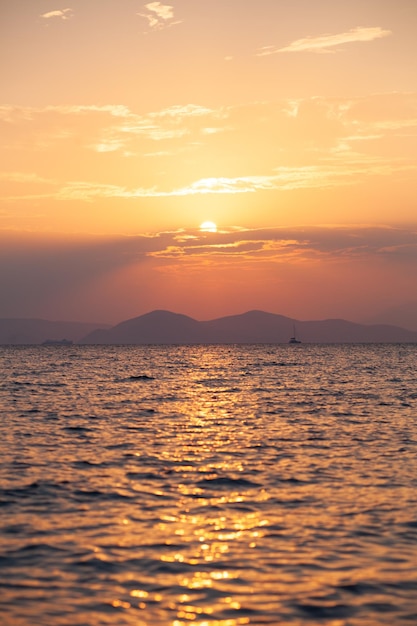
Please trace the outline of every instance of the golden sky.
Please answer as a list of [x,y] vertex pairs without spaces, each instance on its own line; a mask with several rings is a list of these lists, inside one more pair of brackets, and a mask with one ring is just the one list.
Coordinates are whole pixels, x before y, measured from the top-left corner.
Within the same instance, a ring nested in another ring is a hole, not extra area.
[[[330,317],[365,319],[385,309],[417,299],[417,1],[411,0],[178,0],[144,3],[133,0],[3,0],[0,5],[1,94],[0,99],[0,317],[37,317],[117,322],[160,307],[206,319],[256,308],[304,319]],[[199,229],[205,220],[217,224],[217,231]]]

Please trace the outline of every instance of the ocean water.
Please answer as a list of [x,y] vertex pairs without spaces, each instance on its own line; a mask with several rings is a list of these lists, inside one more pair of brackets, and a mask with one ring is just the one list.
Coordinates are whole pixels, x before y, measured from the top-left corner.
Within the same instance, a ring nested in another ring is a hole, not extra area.
[[417,625],[417,345],[277,346],[154,346],[147,347],[41,346],[0,348],[0,619],[2,626],[234,626],[245,624],[360,626]]

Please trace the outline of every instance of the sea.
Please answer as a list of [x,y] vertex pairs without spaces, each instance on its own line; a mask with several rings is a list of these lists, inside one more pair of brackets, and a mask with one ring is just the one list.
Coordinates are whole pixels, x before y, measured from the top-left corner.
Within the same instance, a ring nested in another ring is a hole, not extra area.
[[0,623],[4,626],[234,626],[242,625],[341,626],[417,625],[417,345],[298,345],[88,346],[0,346]]

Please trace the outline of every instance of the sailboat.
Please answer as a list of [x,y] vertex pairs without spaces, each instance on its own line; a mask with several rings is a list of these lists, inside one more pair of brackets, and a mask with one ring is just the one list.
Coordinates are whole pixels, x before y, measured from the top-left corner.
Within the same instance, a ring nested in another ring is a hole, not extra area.
[[295,325],[293,325],[293,336],[291,337],[290,338],[288,343],[291,344],[299,344],[302,342],[296,338]]

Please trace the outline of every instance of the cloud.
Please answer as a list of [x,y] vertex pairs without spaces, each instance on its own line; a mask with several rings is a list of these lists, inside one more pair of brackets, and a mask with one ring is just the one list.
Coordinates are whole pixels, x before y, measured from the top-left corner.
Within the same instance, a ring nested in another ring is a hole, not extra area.
[[[167,108],[160,111],[149,113],[150,117],[161,118],[173,118],[177,119],[188,118],[200,117],[210,115],[216,112],[212,109],[198,105],[190,104],[186,105],[175,105]],[[218,111],[216,115],[219,115]]]
[[284,52],[329,52],[329,49],[348,43],[369,42],[392,34],[391,30],[385,30],[379,27],[358,27],[346,32],[332,35],[326,34],[316,37],[308,37],[296,40],[287,46],[282,48],[277,48],[274,46],[263,47],[258,51],[257,56],[267,56]]
[[308,227],[244,229],[238,228],[231,230],[205,234],[194,231],[187,236],[183,233],[166,234],[159,242],[152,240],[156,247],[147,251],[146,256],[170,263],[190,263],[194,259],[196,264],[210,260],[212,264],[234,263],[241,265],[248,262],[253,269],[258,263],[287,264],[341,263],[345,264],[370,261],[403,264],[410,267],[417,262],[417,224],[408,228],[392,226],[361,226],[347,225]]
[[[178,197],[223,194],[250,194],[303,189],[324,189],[361,184],[372,177],[390,176],[396,181],[411,180],[417,168],[411,139],[417,127],[417,95],[413,93],[393,93],[354,98],[304,98],[284,100],[275,103],[261,102],[213,109],[192,104],[178,105],[140,115],[122,104],[33,107],[0,106],[0,121],[4,155],[6,146],[17,164],[21,153],[26,152],[32,159],[22,171],[1,174],[2,197],[7,200],[28,200],[44,198],[93,202],[102,198],[124,199]],[[120,176],[126,166],[119,161],[133,155],[138,159],[140,176]],[[104,185],[101,177],[104,158],[119,163]],[[23,187],[24,183],[35,183],[35,172],[40,182],[52,184],[49,188]],[[272,133],[279,134],[280,142],[271,150],[267,148]],[[71,162],[71,173],[59,165],[64,153]],[[51,181],[46,181],[50,158],[56,163]],[[164,158],[156,167],[149,167],[149,156]],[[85,161],[87,150],[91,167],[87,170],[77,164]],[[251,146],[245,152],[240,146]],[[266,155],[260,161],[258,154]]]
[[[194,181],[188,186],[171,189],[162,189],[155,187],[147,187],[129,188],[121,185],[81,181],[72,181],[60,186],[55,181],[56,191],[48,193],[17,195],[5,197],[7,201],[32,200],[39,198],[61,200],[77,200],[87,202],[92,202],[97,199],[107,199],[112,198],[125,199],[178,197],[208,194],[237,194],[276,190],[287,191],[302,189],[319,189],[358,184],[364,176],[387,176],[398,171],[415,171],[417,166],[408,166],[399,164],[395,167],[380,161],[361,160],[360,155],[353,158],[350,164],[346,162],[346,155],[342,153],[338,156],[342,161],[341,166],[329,165],[294,167],[277,167],[274,174],[262,176],[246,176],[230,178],[222,177],[205,178]],[[13,181],[18,182],[33,182],[25,179],[25,174],[15,174]],[[54,185],[54,181],[38,180]],[[8,176],[3,174],[4,179]]]
[[139,16],[145,18],[148,22],[150,29],[154,31],[162,30],[182,22],[178,20],[174,20],[174,10],[173,6],[164,4],[160,2],[152,2],[145,5],[147,12],[145,13],[138,13]]
[[132,115],[129,109],[124,105],[115,105],[109,104],[107,105],[50,105],[43,107],[28,107],[16,105],[0,105],[0,121],[16,124],[26,121],[32,121],[38,116],[44,116],[49,114],[53,114],[65,116],[78,116],[96,114],[107,114],[113,117],[120,118],[126,118]]
[[173,7],[169,5],[164,5],[160,2],[153,2],[148,4],[144,6],[150,11],[155,13],[158,19],[163,20],[169,20],[173,19]]
[[44,178],[35,173],[13,172],[0,172],[0,181],[4,181],[18,183],[28,183],[51,184],[54,182],[49,179]]
[[[55,273],[56,263],[50,264],[51,259],[55,258],[59,265],[75,264],[77,276],[106,272],[116,267],[144,262],[146,258],[177,258],[224,255],[237,258],[243,255],[254,260],[264,258],[279,261],[290,258],[297,259],[331,258],[336,259],[379,257],[417,258],[417,223],[406,226],[384,225],[332,225],[300,227],[236,228],[209,233],[194,229],[184,229],[128,236],[106,237],[74,237],[51,238],[44,234],[34,233],[0,233],[0,258],[18,263],[22,267],[38,259],[43,271],[50,265],[51,272]],[[7,262],[2,273],[8,275]]]
[[[107,105],[60,105],[41,107],[27,107],[8,105],[0,106],[0,124],[3,123],[2,133],[3,149],[20,150],[24,149],[44,153],[57,147],[61,150],[63,141],[69,140],[81,150],[92,150],[98,153],[120,153],[123,157],[135,155],[146,156],[155,152],[173,155],[193,150],[209,135],[219,134],[228,129],[222,125],[222,120],[228,115],[224,109],[212,109],[192,104],[174,106],[140,115],[123,105],[109,104]],[[169,149],[153,150],[148,142],[165,142],[171,142]],[[180,145],[179,140],[190,137]]]
[[[202,310],[213,305],[211,292],[206,290],[207,280],[215,281],[217,294],[219,289],[228,295],[232,289],[236,298],[228,306],[247,308],[270,305],[277,310],[282,306],[282,294],[270,300],[271,284],[291,287],[294,275],[303,277],[303,307],[306,306],[306,282],[312,281],[310,293],[316,301],[318,293],[324,298],[323,310],[330,310],[334,302],[333,292],[342,288],[348,293],[341,308],[346,316],[348,300],[363,301],[364,291],[358,288],[357,275],[360,270],[362,282],[367,271],[382,298],[387,292],[391,302],[398,283],[397,299],[414,292],[417,287],[415,268],[417,260],[417,223],[406,226],[362,226],[348,225],[309,227],[234,228],[214,233],[204,233],[196,229],[151,233],[139,235],[107,237],[53,236],[39,233],[0,231],[0,317],[43,317],[51,319],[113,319],[117,321],[156,308],[172,308],[186,313],[191,301],[187,297],[190,287],[199,294]],[[248,270],[247,279],[264,282],[265,292],[255,291],[248,296],[247,281],[232,280]],[[293,297],[289,288],[288,297]]]
[[67,20],[72,18],[73,16],[73,10],[70,8],[66,8],[61,10],[56,10],[45,13],[41,15],[41,18],[45,19],[58,18],[63,20]]
[[104,138],[97,143],[90,146],[92,149],[100,153],[113,152],[121,150],[125,147],[125,143],[119,139],[115,138]]

